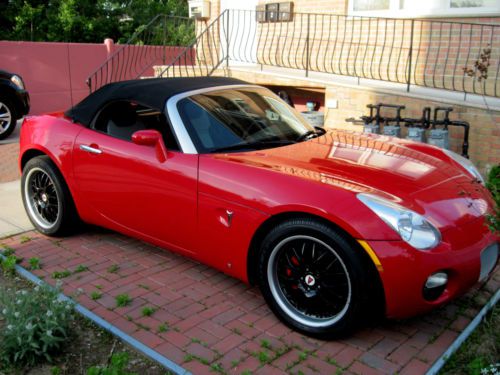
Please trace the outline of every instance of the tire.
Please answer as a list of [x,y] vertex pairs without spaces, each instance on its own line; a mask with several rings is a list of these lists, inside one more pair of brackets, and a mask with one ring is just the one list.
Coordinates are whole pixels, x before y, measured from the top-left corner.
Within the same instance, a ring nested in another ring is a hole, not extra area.
[[78,225],[79,221],[71,194],[65,182],[63,177],[58,169],[48,156],[38,156],[28,161],[23,170],[21,181],[21,189],[24,207],[31,222],[38,231],[46,235],[53,236],[60,236],[73,232]]
[[17,120],[19,117],[17,113],[16,108],[10,99],[4,96],[0,96],[0,140],[7,138],[14,130],[16,126]]
[[292,328],[313,337],[324,339],[338,338],[351,332],[357,325],[362,307],[367,297],[369,272],[365,271],[364,262],[357,249],[342,235],[327,225],[309,218],[289,220],[278,225],[267,234],[262,243],[258,267],[260,287],[264,297],[273,312],[286,324]]

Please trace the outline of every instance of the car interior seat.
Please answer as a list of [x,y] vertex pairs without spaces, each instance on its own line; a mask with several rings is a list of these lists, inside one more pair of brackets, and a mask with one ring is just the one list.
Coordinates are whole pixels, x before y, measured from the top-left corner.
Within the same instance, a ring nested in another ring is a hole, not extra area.
[[121,139],[127,140],[131,140],[132,134],[137,131],[146,129],[146,126],[142,122],[138,121],[137,113],[130,103],[124,102],[119,102],[114,105],[108,121],[106,131],[108,134]]

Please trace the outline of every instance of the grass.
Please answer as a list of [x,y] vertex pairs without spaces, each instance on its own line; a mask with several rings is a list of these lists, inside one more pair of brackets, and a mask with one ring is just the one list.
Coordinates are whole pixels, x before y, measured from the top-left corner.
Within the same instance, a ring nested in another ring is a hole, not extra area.
[[6,245],[2,244],[3,249],[2,254],[6,257],[13,255],[15,253],[15,249]]
[[74,273],[79,273],[84,272],[88,270],[88,267],[85,265],[78,265],[74,271]]
[[120,294],[115,297],[116,302],[116,306],[119,307],[124,307],[128,305],[132,302],[132,298],[127,294]]
[[119,268],[120,269],[119,265],[115,264],[114,264],[108,268],[107,271],[109,273],[114,273],[118,272]]
[[33,257],[28,260],[30,266],[30,270],[36,270],[41,268],[40,262],[40,258],[36,257]]
[[160,333],[164,333],[168,331],[169,331],[170,328],[169,327],[168,323],[163,323],[158,326],[157,331]]
[[156,308],[148,306],[147,306],[143,308],[141,312],[142,312],[142,316],[147,317],[153,315],[156,310]]
[[93,301],[100,299],[102,297],[102,293],[97,291],[93,291],[90,296],[92,300],[95,300]]
[[500,355],[500,306],[498,303],[490,312],[467,340],[462,345],[449,359],[439,374],[460,374],[481,375],[496,374],[500,373],[500,365],[499,361]]
[[23,244],[28,242],[31,241],[31,238],[27,236],[21,236],[20,239],[20,243]]
[[52,273],[52,278],[55,279],[62,279],[70,276],[71,274],[72,273],[68,270],[65,270],[61,271],[56,271]]

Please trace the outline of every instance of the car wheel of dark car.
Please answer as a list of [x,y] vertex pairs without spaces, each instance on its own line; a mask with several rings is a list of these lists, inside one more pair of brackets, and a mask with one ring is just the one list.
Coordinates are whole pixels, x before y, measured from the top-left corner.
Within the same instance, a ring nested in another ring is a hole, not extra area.
[[0,97],[0,141],[6,138],[12,133],[16,126],[16,122],[18,118],[15,107],[9,99],[5,97]]
[[23,170],[21,182],[23,203],[29,218],[36,229],[45,234],[54,236],[66,234],[75,228],[78,221],[75,207],[69,190],[60,172],[48,156],[40,156],[29,160]]
[[357,255],[357,251],[345,238],[330,227],[312,219],[307,218],[286,221],[275,227],[264,239],[259,264],[260,287],[265,298],[271,308],[282,321],[293,328],[315,337],[322,338],[338,337],[350,331],[356,324],[364,297],[366,278],[361,257]]

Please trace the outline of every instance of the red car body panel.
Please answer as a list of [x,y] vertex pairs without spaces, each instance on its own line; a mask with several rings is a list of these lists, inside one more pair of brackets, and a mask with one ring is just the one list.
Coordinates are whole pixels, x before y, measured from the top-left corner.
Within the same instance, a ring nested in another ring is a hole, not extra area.
[[[462,293],[479,280],[479,252],[498,238],[489,232],[484,224],[484,216],[493,204],[489,193],[461,167],[435,147],[387,137],[339,131],[330,132],[319,138],[288,146],[251,152],[195,155],[169,151],[165,161],[159,159],[154,148],[120,140],[73,123],[60,113],[26,119],[21,131],[20,167],[29,150],[38,150],[50,156],[61,171],[72,193],[79,215],[84,221],[106,227],[153,243],[197,259],[244,281],[248,281],[248,253],[253,236],[265,221],[278,214],[302,212],[320,217],[335,224],[354,238],[368,241],[384,268],[380,273],[385,292],[387,316],[401,318],[425,311]],[[440,245],[431,251],[419,251],[409,245],[355,196],[361,192],[374,193],[399,203],[423,215],[440,230],[442,237]],[[437,301],[429,302],[422,298],[422,287],[429,274],[446,269],[451,273],[449,287]],[[103,150],[99,156],[80,151],[81,144]]]

